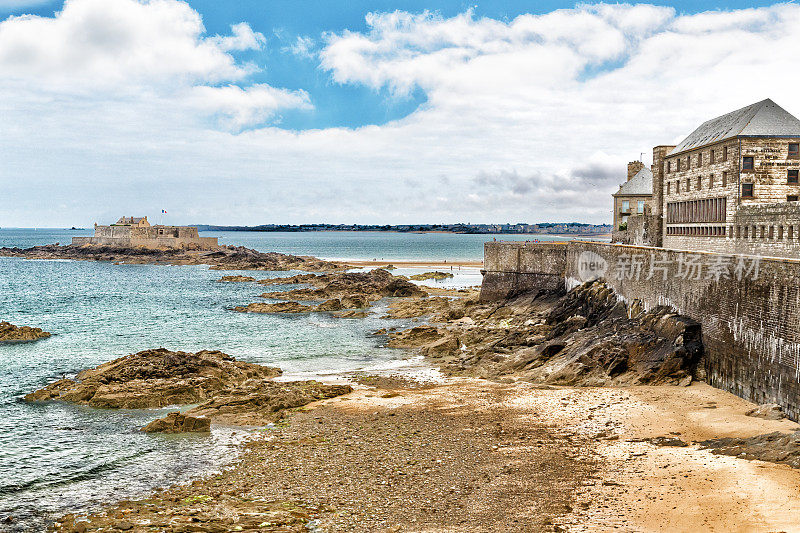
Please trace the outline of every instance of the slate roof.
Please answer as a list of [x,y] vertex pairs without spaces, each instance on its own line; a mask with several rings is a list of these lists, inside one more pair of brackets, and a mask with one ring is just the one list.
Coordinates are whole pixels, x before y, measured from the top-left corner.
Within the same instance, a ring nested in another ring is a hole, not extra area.
[[621,185],[619,191],[613,196],[642,195],[652,195],[652,180],[653,176],[651,171],[648,167],[644,167],[628,181]]
[[678,153],[727,139],[743,136],[800,137],[800,121],[795,117],[776,104],[770,98],[705,122],[693,132],[671,151],[670,155]]

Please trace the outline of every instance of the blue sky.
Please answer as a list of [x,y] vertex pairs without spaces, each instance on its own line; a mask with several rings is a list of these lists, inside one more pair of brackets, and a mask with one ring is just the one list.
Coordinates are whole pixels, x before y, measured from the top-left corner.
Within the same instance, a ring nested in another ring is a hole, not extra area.
[[[319,37],[327,32],[366,32],[365,14],[371,12],[391,12],[397,10],[419,13],[428,10],[450,18],[471,8],[475,16],[507,21],[526,13],[541,14],[555,10],[575,7],[575,3],[546,1],[542,2],[502,0],[487,2],[443,2],[421,1],[402,2],[355,0],[336,2],[320,0],[200,0],[186,2],[202,15],[206,30],[212,34],[225,34],[233,23],[247,22],[253,29],[266,37],[266,46],[261,50],[243,52],[237,57],[263,65],[264,70],[253,76],[252,81],[293,89],[302,89],[310,94],[316,106],[313,110],[288,110],[281,113],[278,124],[289,129],[302,129],[344,126],[355,127],[371,124],[381,124],[407,116],[426,101],[425,92],[418,90],[409,95],[393,96],[388,90],[333,83],[328,73],[321,71],[313,58],[299,57],[288,50],[298,37],[315,39],[314,51],[320,46]],[[725,10],[770,5],[770,2],[721,2],[704,0],[691,2],[652,3],[656,5],[672,6],[681,13],[697,13],[710,10]],[[63,6],[61,1],[25,4],[25,0],[10,3],[20,7],[4,9],[6,14],[32,13],[50,17]]]
[[800,6],[762,2],[680,2],[669,4],[571,4],[555,2],[336,2],[284,1],[72,0],[68,3],[0,0],[0,159],[0,186],[10,201],[0,205],[0,226],[86,225],[130,213],[155,214],[167,207],[175,221],[241,224],[323,222],[399,223],[474,221],[478,222],[609,221],[611,192],[620,184],[626,163],[658,144],[677,141],[706,119],[770,96],[793,113],[798,75],[787,69],[799,47]]

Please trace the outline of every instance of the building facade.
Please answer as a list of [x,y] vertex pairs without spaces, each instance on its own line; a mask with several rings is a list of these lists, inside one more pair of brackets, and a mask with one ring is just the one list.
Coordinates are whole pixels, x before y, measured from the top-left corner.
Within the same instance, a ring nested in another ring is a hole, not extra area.
[[674,249],[769,255],[780,257],[800,257],[800,179],[800,121],[772,101],[768,99],[708,121],[701,125],[677,146],[659,146],[654,148],[652,172],[653,214],[661,220],[660,236],[648,244]]
[[95,224],[95,233],[93,237],[73,237],[72,244],[81,246],[85,245],[126,247],[141,247],[157,249],[166,248],[174,248],[192,250],[213,250],[219,247],[217,237],[200,237],[197,227],[177,226],[150,225],[146,217],[122,217],[115,224],[107,225],[101,225]]
[[615,231],[626,229],[629,216],[644,215],[646,211],[650,212],[652,208],[652,172],[640,160],[628,163],[627,181],[621,185],[617,193],[613,194],[613,227]]

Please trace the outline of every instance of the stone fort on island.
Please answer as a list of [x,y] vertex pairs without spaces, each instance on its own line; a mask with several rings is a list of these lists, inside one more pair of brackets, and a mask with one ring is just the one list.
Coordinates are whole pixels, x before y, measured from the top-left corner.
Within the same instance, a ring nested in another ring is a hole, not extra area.
[[94,224],[95,234],[91,237],[73,237],[72,244],[81,246],[88,245],[123,247],[140,247],[156,249],[171,248],[190,250],[213,250],[218,248],[218,239],[214,237],[200,237],[197,227],[153,225],[152,227],[146,217],[126,217],[122,216],[115,224],[107,225]]

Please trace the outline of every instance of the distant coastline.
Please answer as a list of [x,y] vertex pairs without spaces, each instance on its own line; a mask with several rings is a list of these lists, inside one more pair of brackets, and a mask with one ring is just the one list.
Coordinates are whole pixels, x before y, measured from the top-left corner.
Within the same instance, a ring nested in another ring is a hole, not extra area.
[[239,231],[262,232],[310,232],[333,231],[362,232],[423,233],[484,234],[510,234],[533,235],[580,236],[608,237],[613,229],[607,224],[597,225],[571,222],[569,223],[509,224],[412,224],[408,225],[310,224],[294,225],[270,224],[251,226],[235,226],[191,224],[200,231]]

